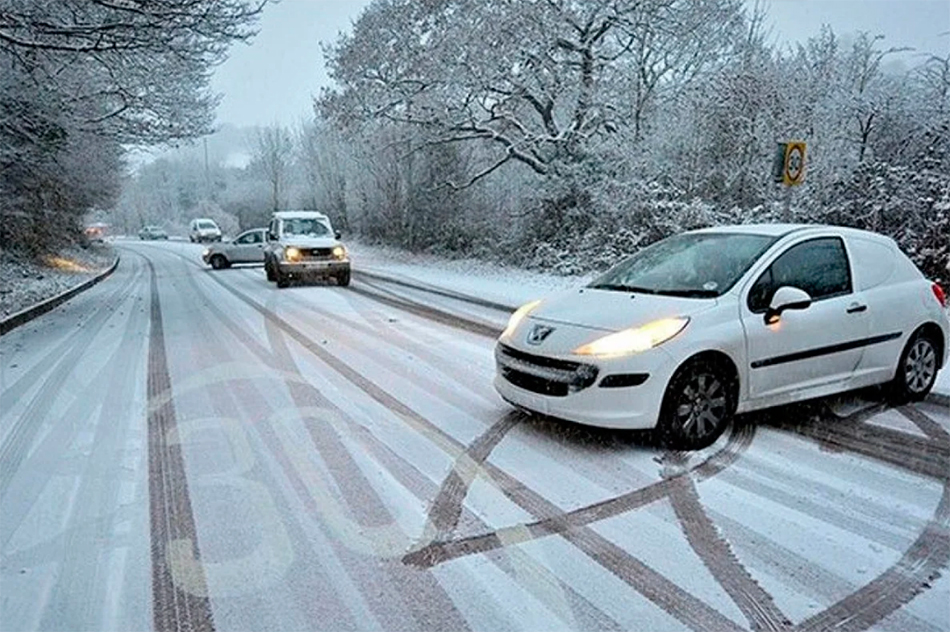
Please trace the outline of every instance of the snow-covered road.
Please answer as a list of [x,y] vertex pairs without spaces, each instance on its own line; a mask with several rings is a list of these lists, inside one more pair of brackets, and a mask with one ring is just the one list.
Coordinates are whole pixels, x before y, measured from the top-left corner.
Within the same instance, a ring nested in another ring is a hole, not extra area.
[[[490,387],[494,371],[492,332],[505,323],[503,311],[358,275],[350,289],[316,285],[277,290],[257,267],[212,271],[199,262],[200,247],[184,243],[119,243],[122,262],[111,278],[0,340],[0,627],[4,630],[655,630],[873,630],[934,632],[950,628],[950,511],[950,411],[936,402],[890,410],[865,394],[774,410],[741,421],[708,450],[692,454],[663,452],[643,433],[604,432],[527,417],[504,404]],[[490,303],[516,299],[500,290],[482,296]],[[387,273],[385,262],[373,261],[372,271]]]

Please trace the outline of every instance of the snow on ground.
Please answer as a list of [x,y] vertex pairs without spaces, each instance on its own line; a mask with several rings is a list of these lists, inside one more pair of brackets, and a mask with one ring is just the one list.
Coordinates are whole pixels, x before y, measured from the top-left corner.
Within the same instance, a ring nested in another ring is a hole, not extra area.
[[933,391],[938,393],[950,396],[950,369],[945,367],[938,373]]
[[589,282],[595,275],[577,276],[564,276],[530,271],[515,267],[471,259],[448,259],[430,255],[419,255],[391,248],[347,242],[353,261],[354,268],[420,282],[516,307],[522,304],[558,291],[572,288]]
[[0,254],[0,318],[5,318],[21,310],[57,295],[91,278],[107,268],[113,262],[115,254],[113,248],[107,244],[95,244],[88,247],[74,246],[62,250],[55,255],[50,255],[39,260],[24,259],[5,251]]

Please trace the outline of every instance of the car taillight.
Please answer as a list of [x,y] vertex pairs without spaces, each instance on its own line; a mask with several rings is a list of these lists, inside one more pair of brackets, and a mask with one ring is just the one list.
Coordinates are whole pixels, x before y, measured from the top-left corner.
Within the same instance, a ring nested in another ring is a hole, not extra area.
[[932,290],[939,303],[946,308],[947,306],[947,298],[945,293],[941,286],[937,283],[932,283]]

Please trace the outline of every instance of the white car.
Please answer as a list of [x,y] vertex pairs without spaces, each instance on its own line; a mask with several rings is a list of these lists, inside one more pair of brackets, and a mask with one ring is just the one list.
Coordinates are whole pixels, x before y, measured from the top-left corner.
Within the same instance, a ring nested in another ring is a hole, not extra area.
[[617,428],[655,428],[666,444],[693,450],[713,443],[735,414],[889,382],[897,398],[920,400],[932,389],[938,369],[946,363],[949,329],[944,291],[926,279],[890,238],[859,230],[822,226],[788,225],[746,225],[692,231],[660,241],[624,261],[587,286],[523,306],[513,314],[496,347],[496,389],[509,403],[527,410],[588,425]]
[[255,228],[242,233],[232,241],[224,242],[210,246],[203,251],[202,258],[205,263],[209,264],[215,269],[227,268],[236,263],[264,263],[264,248],[266,241],[266,228]]
[[191,221],[189,229],[189,240],[194,243],[211,242],[220,242],[222,238],[222,233],[219,227],[212,219],[206,218],[196,218]]

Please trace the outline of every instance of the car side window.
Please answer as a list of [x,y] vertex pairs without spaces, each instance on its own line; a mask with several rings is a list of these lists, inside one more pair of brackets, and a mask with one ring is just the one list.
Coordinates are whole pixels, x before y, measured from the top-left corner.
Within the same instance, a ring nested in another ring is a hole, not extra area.
[[236,240],[236,243],[241,244],[249,244],[254,243],[255,239],[254,240],[255,233],[248,233],[243,235]]
[[762,312],[767,309],[774,293],[779,287],[786,286],[796,287],[805,291],[816,301],[850,293],[852,289],[851,273],[843,241],[836,237],[825,237],[810,240],[791,247],[776,259],[760,276],[749,291],[748,300],[749,309],[754,312]]

